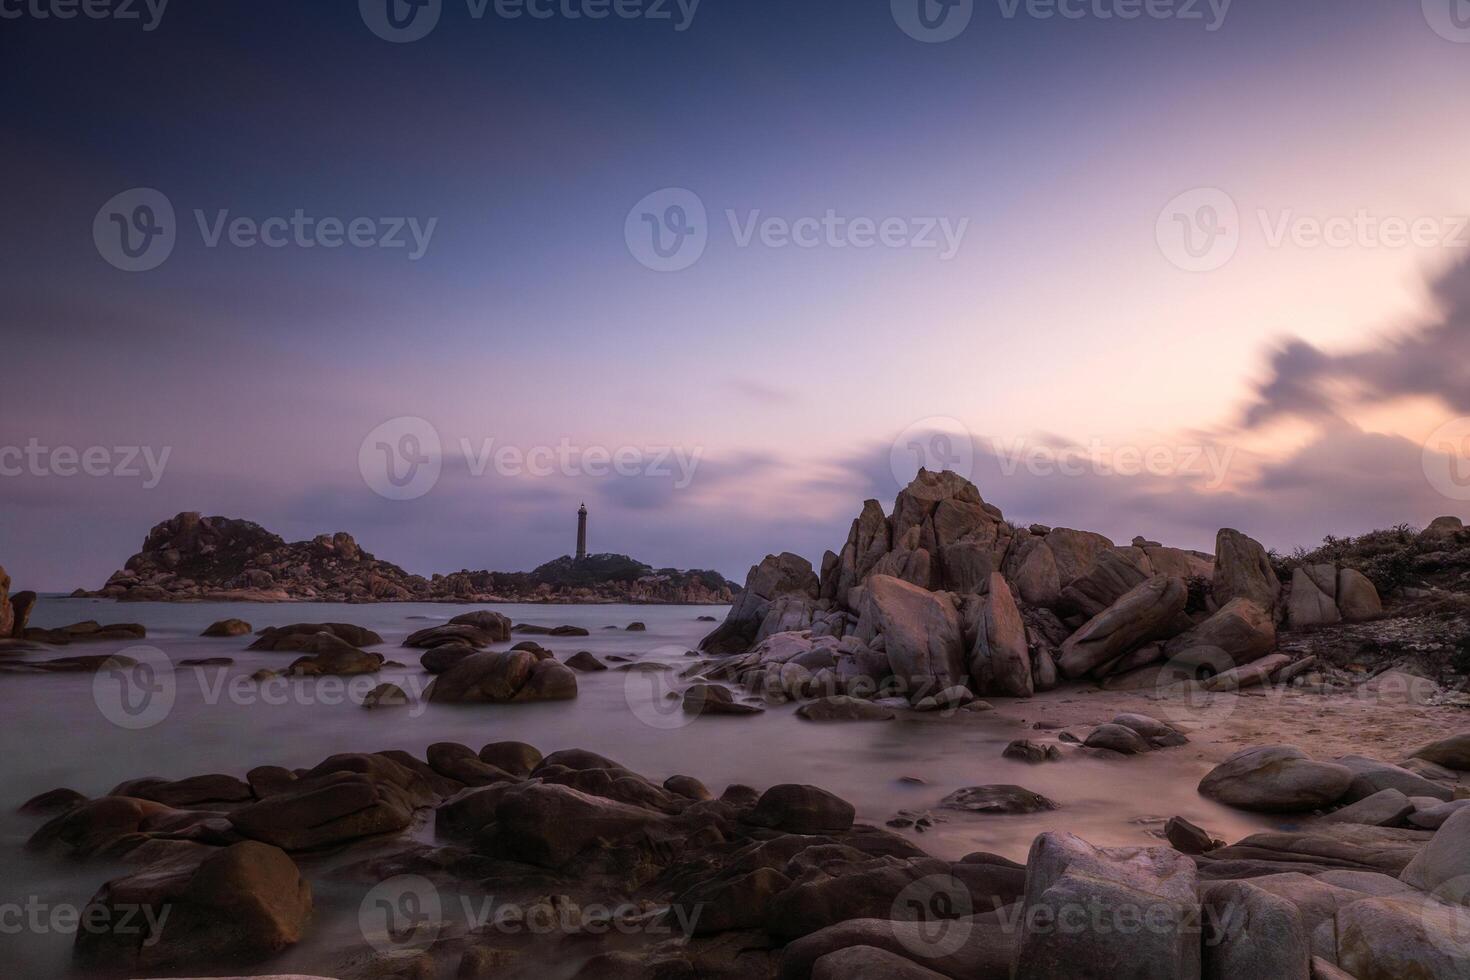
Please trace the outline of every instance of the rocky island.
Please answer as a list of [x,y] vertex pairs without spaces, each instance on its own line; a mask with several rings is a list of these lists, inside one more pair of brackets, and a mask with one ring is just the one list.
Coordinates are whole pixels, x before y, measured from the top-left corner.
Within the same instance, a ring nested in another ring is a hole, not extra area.
[[655,569],[626,556],[607,554],[557,558],[525,574],[466,570],[423,578],[363,550],[349,533],[321,534],[311,540],[291,543],[251,521],[183,512],[151,528],[140,550],[98,590],[77,589],[73,596],[135,601],[506,602],[580,603],[714,604],[731,602],[735,589],[720,573],[704,570]]

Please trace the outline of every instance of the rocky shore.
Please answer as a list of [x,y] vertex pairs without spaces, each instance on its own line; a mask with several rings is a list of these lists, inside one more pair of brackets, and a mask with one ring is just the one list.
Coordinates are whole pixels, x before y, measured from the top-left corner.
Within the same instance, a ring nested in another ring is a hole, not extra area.
[[[983,778],[913,808],[863,814],[820,782],[708,788],[695,773],[641,774],[600,753],[504,741],[334,755],[307,769],[260,765],[172,779],[136,775],[112,787],[57,788],[21,805],[37,822],[27,846],[55,859],[120,861],[133,870],[102,884],[89,906],[100,926],[76,934],[79,967],[133,976],[268,969],[324,929],[317,894],[349,895],[357,928],[307,962],[337,979],[481,977],[1056,980],[1270,977],[1291,980],[1446,980],[1470,975],[1470,700],[1461,691],[1470,533],[1449,517],[1423,531],[1281,559],[1238,530],[1221,529],[1213,556],[1138,539],[1123,547],[1094,532],[1010,525],[966,480],[922,471],[887,514],[872,500],[818,570],[795,554],[769,555],[698,650],[662,658],[553,652],[541,643],[590,635],[585,628],[519,623],[485,609],[409,633],[396,657],[417,657],[427,686],[380,683],[383,636],[350,623],[299,623],[256,631],[236,618],[208,625],[203,635],[290,657],[252,681],[363,679],[362,705],[384,713],[405,705],[510,705],[574,700],[591,675],[623,671],[628,709],[718,718],[732,738],[785,705],[802,724],[862,735],[888,725],[906,745],[936,725],[1003,734],[1007,773],[1106,765],[1113,804],[1137,813],[1133,843],[1083,840],[1066,795]],[[1185,773],[1204,814],[1240,814],[1233,833],[1186,813],[1147,813],[1147,786]],[[1028,855],[973,848],[993,820],[1034,821]],[[52,642],[24,625],[33,601],[0,587],[0,620],[15,643]],[[188,553],[224,570],[202,529]],[[52,634],[82,637],[130,629],[81,624]],[[922,786],[923,752],[914,751],[903,783]],[[969,852],[941,859],[928,844],[960,840]],[[57,661],[24,660],[7,669],[36,672]],[[147,930],[114,928],[141,914]]]
[[579,561],[566,557],[546,564],[527,574],[466,570],[424,578],[373,556],[344,531],[293,544],[250,521],[183,513],[152,528],[141,549],[98,590],[77,589],[72,595],[128,601],[505,602],[572,603],[717,604],[731,601],[735,588],[715,571],[655,569],[622,555],[593,555]]
[[[1470,966],[1470,815],[1469,732],[1419,746],[1399,764],[1314,760],[1295,748],[1267,746],[1230,754],[1204,776],[1199,792],[1254,809],[1294,815],[1295,823],[1224,844],[1182,818],[1169,821],[1155,846],[1099,847],[1065,831],[1040,833],[1023,863],[981,849],[954,860],[934,859],[906,833],[859,822],[852,805],[814,785],[708,788],[691,774],[652,779],[590,750],[542,752],[524,743],[434,744],[422,758],[398,751],[335,755],[306,770],[261,766],[176,780],[133,778],[96,797],[60,788],[22,805],[38,822],[27,847],[59,859],[120,861],[134,869],[101,885],[89,907],[104,927],[77,934],[76,959],[110,973],[144,976],[270,963],[318,926],[314,895],[322,889],[358,897],[360,934],[326,972],[335,977],[538,977],[554,968],[572,977],[954,978],[958,980],[1244,977],[1313,980],[1464,977]],[[1160,749],[1184,744],[1169,723],[1135,714],[1119,720]],[[123,930],[124,913],[148,927]]]

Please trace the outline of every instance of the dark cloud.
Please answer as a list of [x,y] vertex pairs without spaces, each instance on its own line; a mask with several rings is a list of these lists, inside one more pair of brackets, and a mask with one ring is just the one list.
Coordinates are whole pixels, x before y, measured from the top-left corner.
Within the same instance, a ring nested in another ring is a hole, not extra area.
[[1280,344],[1272,354],[1267,378],[1259,384],[1242,420],[1249,429],[1283,418],[1304,418],[1315,422],[1334,417],[1347,402],[1374,403],[1415,396],[1437,398],[1457,413],[1470,414],[1470,259],[1453,266],[1430,284],[1439,316],[1396,335],[1384,337],[1369,346],[1340,353],[1328,353],[1295,337]]

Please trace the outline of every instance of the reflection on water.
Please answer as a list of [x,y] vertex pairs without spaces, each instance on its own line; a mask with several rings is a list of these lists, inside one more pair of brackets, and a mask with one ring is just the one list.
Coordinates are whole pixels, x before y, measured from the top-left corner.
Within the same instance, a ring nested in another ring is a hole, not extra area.
[[[142,622],[150,644],[172,660],[227,656],[236,661],[228,668],[180,668],[174,672],[174,702],[165,719],[150,727],[132,731],[111,724],[95,704],[92,678],[78,675],[0,675],[5,752],[0,828],[8,899],[83,904],[114,869],[25,856],[19,848],[38,822],[13,813],[16,804],[59,785],[96,797],[125,779],[153,775],[176,778],[217,771],[241,776],[257,764],[309,767],[335,752],[405,749],[420,757],[434,741],[458,741],[477,749],[486,742],[511,739],[532,743],[545,752],[573,746],[595,750],[657,780],[679,772],[697,777],[717,793],[734,781],[761,788],[786,781],[817,784],[854,803],[860,820],[881,824],[899,809],[927,811],[957,788],[988,783],[1017,783],[1061,803],[1059,811],[1005,817],[936,812],[947,820],[916,840],[936,855],[953,858],[982,849],[1023,860],[1034,836],[1045,830],[1071,830],[1099,844],[1151,843],[1149,818],[1183,815],[1229,839],[1249,833],[1257,823],[1200,798],[1194,788],[1207,767],[1189,747],[1133,760],[1103,761],[1073,756],[1063,763],[1033,766],[1000,758],[1004,745],[1044,718],[1042,703],[1020,726],[1014,710],[883,723],[813,724],[795,718],[793,706],[771,707],[763,717],[685,717],[660,696],[678,684],[674,672],[578,674],[579,697],[573,702],[519,705],[426,705],[368,712],[350,701],[340,680],[277,686],[273,697],[247,677],[259,668],[283,668],[298,654],[246,651],[251,638],[203,639],[197,635],[214,620],[240,616],[256,628],[305,621],[346,621],[377,630],[387,642],[374,650],[408,666],[385,669],[379,677],[417,694],[429,677],[418,668],[419,652],[398,646],[407,634],[475,607],[437,604],[328,605],[132,604],[45,598],[33,617],[33,625],[53,627],[84,619]],[[578,651],[687,666],[686,653],[713,624],[696,620],[701,614],[723,618],[725,607],[509,605],[494,607],[518,623],[584,626],[590,637],[533,637],[563,659]],[[0,961],[20,965],[22,976],[54,976],[65,970],[69,935],[0,933]],[[72,647],[63,653],[106,653],[128,648],[120,643]],[[319,915],[317,941],[344,927],[330,915]],[[634,620],[646,623],[646,633],[621,629]]]

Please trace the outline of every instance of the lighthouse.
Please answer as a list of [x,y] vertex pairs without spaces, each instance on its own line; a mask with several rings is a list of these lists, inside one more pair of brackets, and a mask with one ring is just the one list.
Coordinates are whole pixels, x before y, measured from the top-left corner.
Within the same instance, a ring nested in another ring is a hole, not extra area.
[[587,555],[587,526],[588,512],[584,502],[578,511],[576,555],[576,560],[580,561],[585,559]]

